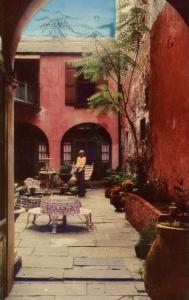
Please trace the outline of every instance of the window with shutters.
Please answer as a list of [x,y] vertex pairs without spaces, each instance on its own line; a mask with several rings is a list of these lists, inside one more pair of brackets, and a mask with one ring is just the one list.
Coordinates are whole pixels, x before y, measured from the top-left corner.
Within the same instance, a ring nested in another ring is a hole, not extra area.
[[41,162],[48,156],[48,148],[46,144],[39,144],[38,147],[38,161]]
[[102,162],[107,163],[111,162],[110,161],[110,145],[108,144],[102,144],[101,147],[101,158]]
[[69,142],[65,142],[63,143],[62,152],[62,158],[63,162],[67,163],[71,163],[71,149],[72,151],[71,143]]
[[96,83],[89,80],[84,79],[81,75],[80,78],[77,79],[77,101],[76,105],[81,106],[87,106],[88,104],[88,98],[96,92]]
[[[81,75],[79,78],[75,78],[76,67],[72,66],[73,65],[66,64],[65,81],[65,104],[67,105],[71,105],[77,107],[87,107],[88,105],[88,98],[92,95],[97,91],[96,83],[89,80],[85,79]],[[101,80],[97,83],[105,83],[105,80],[101,81]]]

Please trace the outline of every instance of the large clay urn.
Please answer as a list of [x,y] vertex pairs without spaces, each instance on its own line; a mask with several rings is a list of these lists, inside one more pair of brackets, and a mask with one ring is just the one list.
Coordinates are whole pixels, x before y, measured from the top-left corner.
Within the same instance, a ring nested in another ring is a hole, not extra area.
[[189,300],[189,228],[185,227],[181,227],[175,228],[174,226],[170,226],[169,223],[161,223],[157,225],[157,236],[151,248],[147,257],[145,269],[145,284],[146,290],[152,300]]

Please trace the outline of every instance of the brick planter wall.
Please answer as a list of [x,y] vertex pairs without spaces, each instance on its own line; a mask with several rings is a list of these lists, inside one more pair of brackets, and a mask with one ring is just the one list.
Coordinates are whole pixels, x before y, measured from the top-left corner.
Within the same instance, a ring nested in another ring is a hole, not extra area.
[[140,233],[144,230],[145,227],[149,225],[152,221],[153,220],[157,220],[161,214],[161,212],[140,196],[133,194],[129,194],[129,193],[124,196],[125,206],[125,212],[126,218],[136,230]]

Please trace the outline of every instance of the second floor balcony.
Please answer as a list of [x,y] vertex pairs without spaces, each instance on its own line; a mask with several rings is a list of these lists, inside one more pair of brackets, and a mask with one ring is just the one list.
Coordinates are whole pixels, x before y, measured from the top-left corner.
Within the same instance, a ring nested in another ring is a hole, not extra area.
[[22,103],[36,110],[39,110],[40,105],[39,96],[39,89],[37,86],[33,86],[29,84],[26,82],[21,82],[17,81],[17,86],[15,96],[15,102]]

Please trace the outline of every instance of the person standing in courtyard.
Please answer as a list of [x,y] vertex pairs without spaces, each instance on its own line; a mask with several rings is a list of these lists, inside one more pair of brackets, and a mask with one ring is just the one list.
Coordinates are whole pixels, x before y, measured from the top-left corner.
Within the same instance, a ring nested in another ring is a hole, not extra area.
[[78,193],[79,197],[84,197],[86,192],[85,185],[85,172],[86,158],[84,150],[80,150],[77,158],[75,175],[77,180],[78,189]]

